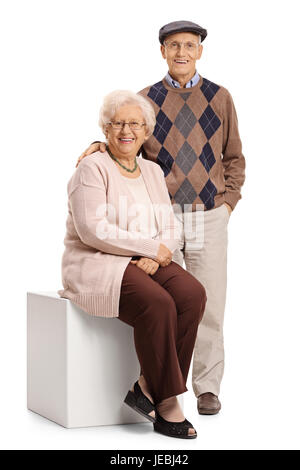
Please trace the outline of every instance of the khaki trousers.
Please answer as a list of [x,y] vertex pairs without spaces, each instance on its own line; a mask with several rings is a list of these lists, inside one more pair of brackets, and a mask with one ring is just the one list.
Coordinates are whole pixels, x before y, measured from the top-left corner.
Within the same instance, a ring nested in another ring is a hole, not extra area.
[[[194,350],[192,373],[192,385],[196,397],[205,392],[211,392],[219,396],[221,382],[224,371],[224,355],[223,332],[224,314],[226,297],[227,275],[227,226],[230,215],[224,204],[219,207],[208,211],[196,211],[186,215],[176,214],[182,226],[182,232],[180,245],[173,255],[173,260],[181,266],[185,260],[186,270],[194,276],[205,288],[207,297],[206,305],[203,317],[198,329]],[[193,231],[184,230],[186,226],[192,227]],[[196,237],[194,234],[197,228]]]

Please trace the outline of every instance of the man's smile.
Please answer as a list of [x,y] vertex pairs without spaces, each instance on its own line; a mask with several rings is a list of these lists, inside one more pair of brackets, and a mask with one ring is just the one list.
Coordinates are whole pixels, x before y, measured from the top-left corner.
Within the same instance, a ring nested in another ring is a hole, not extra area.
[[178,64],[187,64],[189,61],[188,60],[180,59],[175,59],[174,62]]

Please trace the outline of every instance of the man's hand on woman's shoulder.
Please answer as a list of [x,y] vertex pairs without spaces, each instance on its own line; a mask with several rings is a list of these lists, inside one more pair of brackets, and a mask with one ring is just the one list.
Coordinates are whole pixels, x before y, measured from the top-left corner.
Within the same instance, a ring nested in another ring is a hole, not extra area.
[[94,142],[82,153],[78,159],[76,164],[76,168],[77,168],[81,160],[85,157],[93,153],[98,151],[103,152],[105,152],[106,148],[106,144],[103,142]]

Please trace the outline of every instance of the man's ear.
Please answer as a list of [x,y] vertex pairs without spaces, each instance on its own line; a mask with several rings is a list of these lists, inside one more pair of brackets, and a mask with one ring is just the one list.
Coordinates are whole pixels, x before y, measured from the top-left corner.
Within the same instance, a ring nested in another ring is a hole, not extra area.
[[198,48],[197,60],[199,60],[201,57],[203,50],[203,46],[201,43]]
[[165,48],[165,46],[163,45],[160,46],[161,53],[163,58],[166,59]]

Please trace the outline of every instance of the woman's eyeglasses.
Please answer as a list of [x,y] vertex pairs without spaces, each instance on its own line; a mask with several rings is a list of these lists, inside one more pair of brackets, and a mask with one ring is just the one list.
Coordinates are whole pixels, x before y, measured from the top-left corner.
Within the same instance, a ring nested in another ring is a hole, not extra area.
[[146,125],[145,123],[141,123],[137,121],[131,121],[127,122],[123,121],[110,121],[112,122],[107,123],[113,127],[111,128],[118,130],[123,129],[123,128],[127,123],[131,130],[141,130],[142,127]]

